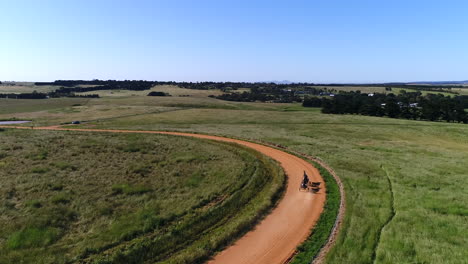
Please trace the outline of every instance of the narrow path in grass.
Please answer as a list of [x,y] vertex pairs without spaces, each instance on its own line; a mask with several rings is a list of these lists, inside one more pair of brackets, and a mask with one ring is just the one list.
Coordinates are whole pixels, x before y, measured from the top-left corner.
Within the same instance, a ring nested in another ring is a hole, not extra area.
[[[216,136],[178,132],[98,129],[87,129],[55,127],[38,127],[33,129],[43,130],[94,132],[162,134],[180,136],[186,136],[235,143],[251,148],[279,162],[287,176],[288,184],[283,197],[275,208],[252,230],[247,233],[233,244],[215,256],[209,263],[214,264],[267,264],[284,263],[293,255],[298,245],[308,238],[310,232],[322,213],[326,197],[326,186],[317,169],[305,160],[275,148],[259,144],[241,140]],[[308,174],[311,181],[320,182],[322,187],[318,193],[302,192],[298,190],[304,171]],[[32,129],[23,127],[5,127],[11,128]]]
[[394,202],[394,195],[392,183],[387,169],[382,165],[381,167],[382,169],[386,174],[386,175],[388,182],[390,194],[390,208],[391,210],[390,215],[386,221],[382,226],[379,231],[377,236],[377,240],[373,250],[372,259],[372,263],[376,263],[377,251],[379,247],[380,242],[382,233],[386,226],[388,226],[393,219],[396,213],[395,211]]

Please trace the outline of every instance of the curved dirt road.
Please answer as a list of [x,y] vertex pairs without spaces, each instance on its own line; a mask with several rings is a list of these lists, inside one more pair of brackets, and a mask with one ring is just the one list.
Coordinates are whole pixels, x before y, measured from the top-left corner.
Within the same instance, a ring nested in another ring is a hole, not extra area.
[[[130,130],[81,129],[53,127],[39,127],[34,129],[43,130],[77,131],[92,132],[133,133],[162,134],[193,137],[235,143],[254,149],[266,155],[279,162],[288,177],[288,185],[284,196],[270,214],[263,219],[254,229],[250,231],[233,244],[218,254],[208,263],[213,264],[278,264],[286,262],[294,253],[297,246],[306,239],[322,212],[325,200],[325,189],[324,182],[316,169],[308,162],[296,156],[274,148],[250,142],[234,139],[207,135],[177,132],[144,131]],[[322,189],[316,194],[308,192],[302,192],[298,190],[304,170],[308,174],[311,181],[320,181]],[[26,127],[13,127],[3,126],[7,128],[14,128],[31,129]]]

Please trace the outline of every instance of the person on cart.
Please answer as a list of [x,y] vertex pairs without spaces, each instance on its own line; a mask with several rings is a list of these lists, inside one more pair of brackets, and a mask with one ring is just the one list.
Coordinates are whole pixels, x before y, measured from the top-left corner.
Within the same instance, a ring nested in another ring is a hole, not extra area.
[[301,186],[303,189],[307,188],[309,181],[309,179],[305,171],[304,172],[303,179],[301,185]]

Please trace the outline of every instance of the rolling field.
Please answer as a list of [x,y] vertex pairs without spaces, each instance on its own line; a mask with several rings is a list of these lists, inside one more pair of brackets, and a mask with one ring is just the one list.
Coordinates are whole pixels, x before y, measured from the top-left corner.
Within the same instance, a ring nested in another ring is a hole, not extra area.
[[283,179],[276,164],[256,152],[228,144],[163,135],[115,134],[21,130],[2,130],[0,145],[1,212],[0,251],[0,263],[113,263],[172,262],[176,263],[202,260],[234,238],[246,231],[247,227],[258,219],[258,211],[264,211],[272,206],[272,196],[277,195]]
[[[344,181],[346,191],[347,209],[344,223],[336,244],[327,257],[327,263],[464,263],[468,257],[466,246],[468,242],[468,194],[465,189],[468,184],[468,126],[460,124],[404,120],[350,115],[322,115],[318,109],[304,108],[297,104],[237,103],[221,101],[203,96],[158,98],[150,98],[138,96],[113,96],[100,99],[93,99],[81,104],[88,109],[86,115],[100,120],[80,125],[82,127],[147,130],[162,130],[196,132],[237,137],[272,142],[309,155],[319,157],[330,165]],[[76,113],[66,113],[52,120],[48,119],[38,102],[33,111],[20,114],[25,116],[40,113],[35,120],[36,125],[59,123],[65,120],[73,120]],[[99,119],[100,112],[95,110],[97,105],[108,106],[113,114],[111,119]],[[172,111],[138,112],[139,108],[158,109],[169,109]],[[114,108],[123,106],[130,107],[122,117]],[[0,118],[14,117],[12,113],[4,110]],[[56,111],[67,109],[73,106],[64,106]]]
[[464,85],[466,86],[463,88],[452,88],[452,91],[458,92],[461,95],[468,95],[468,86]]
[[[364,93],[381,93],[390,94],[388,93],[399,94],[403,89],[407,92],[415,92],[418,90],[407,88],[393,88],[389,91],[385,90],[385,87],[375,86],[377,87],[371,87],[365,86],[361,87],[355,86],[312,86],[317,88],[324,89],[349,92],[358,90]],[[455,96],[456,94],[445,92],[419,90],[423,95],[432,94],[442,94],[445,96]],[[459,95],[468,95],[468,89],[453,88],[449,91],[453,91],[459,93]]]
[[16,117],[21,117],[24,115],[29,115],[32,113],[43,113],[44,116],[50,112],[55,110],[59,111],[65,111],[75,106],[77,106],[88,103],[88,99],[78,98],[68,98],[48,99],[47,101],[39,100],[13,99],[5,99],[1,98],[0,101],[0,115],[11,118]]
[[468,127],[461,124],[436,123],[356,116],[322,115],[317,110],[297,111],[285,111],[279,107],[278,111],[216,109],[195,109],[118,119],[98,124],[104,128],[120,128],[191,131],[249,138],[274,142],[323,159],[333,167],[346,184],[348,210],[345,222],[337,244],[327,258],[328,263],[462,263],[468,256],[464,249],[468,237],[467,206],[468,198],[463,186],[467,186],[468,171],[465,164],[468,159]]
[[[207,97],[208,95],[221,93],[220,91],[206,90],[195,90],[176,88],[172,86],[157,86],[151,90],[167,92],[175,96],[167,97],[152,97],[146,96],[150,91],[98,91],[90,93],[102,93],[103,98],[96,99],[82,98],[56,98],[45,101],[41,100],[11,99],[0,99],[0,120],[14,118],[24,120],[33,120],[34,126],[43,126],[69,123],[74,120],[89,121],[94,121],[98,122],[114,118],[144,115],[153,113],[168,112],[194,108],[223,109],[249,109],[276,110],[282,104],[226,102]],[[179,95],[185,95],[180,98]],[[24,124],[28,126],[32,124]]]
[[219,90],[199,90],[179,88],[175,86],[169,85],[158,85],[151,88],[153,89],[141,91],[121,90],[108,90],[88,92],[78,93],[76,94],[99,94],[100,97],[118,97],[141,96],[145,96],[149,93],[153,91],[163,92],[175,97],[206,97],[210,95],[219,95],[223,93]]
[[7,83],[4,83],[0,84],[0,93],[30,93],[34,91],[34,90],[38,92],[49,92],[53,91],[58,88],[54,86],[35,86],[34,83],[22,82],[18,83],[15,83],[15,85],[11,85]]

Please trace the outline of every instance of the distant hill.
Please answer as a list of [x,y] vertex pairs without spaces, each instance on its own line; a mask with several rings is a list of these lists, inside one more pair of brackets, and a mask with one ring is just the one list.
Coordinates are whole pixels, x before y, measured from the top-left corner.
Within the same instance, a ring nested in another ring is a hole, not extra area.
[[468,80],[464,80],[466,81],[445,81],[427,82],[411,82],[406,84],[422,84],[439,85],[444,85],[457,84],[459,85],[468,84]]
[[294,83],[288,80],[283,80],[281,81],[270,81],[265,83],[269,83],[282,84],[290,84]]

